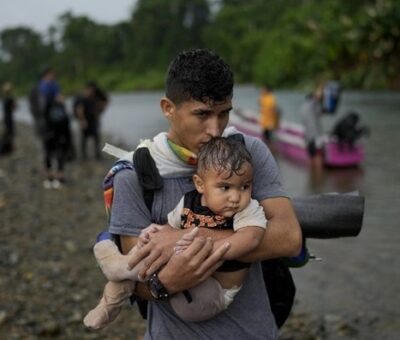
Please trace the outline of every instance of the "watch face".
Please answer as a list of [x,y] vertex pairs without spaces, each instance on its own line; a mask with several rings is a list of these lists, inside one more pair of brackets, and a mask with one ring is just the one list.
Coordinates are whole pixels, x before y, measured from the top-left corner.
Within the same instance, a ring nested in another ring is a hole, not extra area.
[[148,283],[149,290],[152,296],[157,300],[165,300],[169,297],[168,293],[165,288],[159,280],[156,272],[150,276]]

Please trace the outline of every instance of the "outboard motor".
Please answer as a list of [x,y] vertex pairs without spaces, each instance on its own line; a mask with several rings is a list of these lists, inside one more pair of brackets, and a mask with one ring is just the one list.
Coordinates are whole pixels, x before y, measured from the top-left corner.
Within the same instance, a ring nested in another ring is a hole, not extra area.
[[323,91],[322,108],[324,113],[334,114],[336,111],[339,101],[341,92],[341,88],[339,83],[336,81],[328,81],[325,85]]

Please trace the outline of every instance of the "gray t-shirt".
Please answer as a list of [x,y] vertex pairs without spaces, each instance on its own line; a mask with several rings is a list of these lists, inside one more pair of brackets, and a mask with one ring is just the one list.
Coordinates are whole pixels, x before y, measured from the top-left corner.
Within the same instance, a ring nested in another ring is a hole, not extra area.
[[[268,340],[277,338],[277,329],[271,312],[259,263],[253,263],[250,268],[246,279],[241,290],[236,296],[232,304],[223,312],[210,320],[195,323],[182,321],[175,313],[167,302],[149,302],[148,317],[148,328],[145,336],[145,340],[182,339],[211,339],[215,340],[230,339]],[[124,170],[116,174],[114,181],[114,194],[109,231],[114,234],[134,236],[138,236],[141,230],[153,222],[161,224],[167,223],[167,215],[177,204],[184,193],[194,189],[191,177],[169,179],[165,179],[163,189],[155,193],[151,215],[144,202],[142,189],[137,179],[136,172],[129,170]],[[282,187],[279,173],[276,163],[267,147],[260,140],[245,136],[245,144],[251,154],[254,171],[253,188],[252,197],[259,201],[272,197],[287,196]]]
[[307,142],[315,140],[321,136],[322,134],[321,118],[322,114],[321,104],[315,99],[311,97],[304,102],[300,108],[300,114],[302,122],[304,129],[304,135]]

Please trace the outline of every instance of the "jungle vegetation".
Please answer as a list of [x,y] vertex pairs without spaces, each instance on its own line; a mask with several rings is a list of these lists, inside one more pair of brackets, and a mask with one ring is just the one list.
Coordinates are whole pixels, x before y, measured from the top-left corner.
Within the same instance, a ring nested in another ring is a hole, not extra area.
[[137,0],[132,8],[129,20],[113,25],[100,24],[85,16],[77,16],[70,12],[60,15],[46,33],[39,33],[28,27],[10,27],[0,32],[0,82],[11,80],[21,92],[30,88],[44,67],[51,66],[56,69],[64,90],[71,93],[81,87],[86,80],[94,79],[110,91],[128,91],[136,89],[154,89],[162,87],[165,71],[171,58],[182,49],[195,48],[208,48],[216,51],[232,66],[237,82],[258,84],[267,83],[276,88],[305,88],[319,79],[338,79],[348,88],[369,89],[400,89],[400,2],[395,0],[361,0],[355,1],[315,0]]

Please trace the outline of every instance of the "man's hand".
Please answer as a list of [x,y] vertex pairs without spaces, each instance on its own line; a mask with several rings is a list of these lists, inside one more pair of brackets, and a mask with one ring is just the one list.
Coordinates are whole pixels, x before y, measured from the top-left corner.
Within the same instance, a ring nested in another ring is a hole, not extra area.
[[205,280],[212,275],[215,271],[223,262],[222,258],[230,247],[230,243],[227,242],[223,244],[213,252],[213,243],[211,238],[199,237],[195,238],[188,248],[178,253],[179,254],[174,253],[168,262],[160,272],[159,271],[158,277],[170,294],[172,294],[194,287]]
[[136,245],[140,248],[144,246],[146,244],[150,242],[151,234],[152,234],[161,230],[166,226],[156,224],[152,224],[150,225],[144,229],[143,229],[138,238],[137,243]]
[[[141,267],[139,271],[139,279],[145,279],[164,265],[170,258],[173,252],[173,249],[177,240],[183,235],[184,230],[173,229],[167,226],[158,226],[158,232],[145,232],[144,239],[145,237],[147,243],[139,245],[137,253],[128,261],[128,268],[132,269],[134,267],[142,260]],[[156,225],[151,225],[149,231]]]

